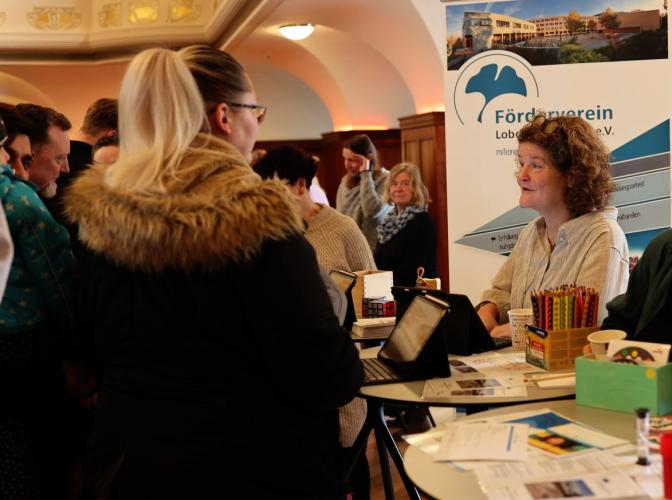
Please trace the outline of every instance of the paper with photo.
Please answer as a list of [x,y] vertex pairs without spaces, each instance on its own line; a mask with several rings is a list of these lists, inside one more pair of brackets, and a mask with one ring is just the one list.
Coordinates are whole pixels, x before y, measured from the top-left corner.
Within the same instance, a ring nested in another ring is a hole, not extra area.
[[540,410],[506,415],[498,418],[504,421],[511,423],[524,423],[529,424],[532,429],[545,430],[558,425],[573,423],[572,420],[557,413],[549,409],[545,408]]
[[588,497],[597,499],[608,498],[638,497],[643,495],[643,490],[631,476],[631,465],[626,466],[620,458],[602,450],[566,458],[531,458],[526,462],[499,463],[475,469],[474,472],[484,493],[490,500],[528,500],[542,498]]
[[597,431],[575,423],[569,423],[567,424],[554,426],[549,428],[548,430],[564,437],[598,448],[610,448],[628,443],[626,439],[617,438],[599,431]]
[[454,424],[445,429],[438,452],[434,456],[434,461],[477,460],[525,460],[527,456],[527,438],[529,426],[525,424],[502,424],[478,423],[476,424]]
[[527,395],[527,389],[525,380],[521,375],[502,377],[485,377],[482,373],[477,377],[472,376],[462,377],[439,378],[427,380],[424,385],[421,397],[427,399],[436,399],[453,397],[472,396],[481,396],[522,397]]
[[517,481],[503,484],[490,483],[481,487],[489,500],[526,500],[575,498],[610,499],[636,497],[645,496],[644,492],[631,477],[612,472],[610,473],[595,473],[588,475],[583,474],[563,479]]
[[513,478],[531,477],[542,478],[563,477],[580,474],[585,474],[613,469],[622,463],[610,453],[602,451],[594,452],[560,459],[543,456],[531,456],[526,462],[499,462],[483,467],[478,468],[474,472],[479,482],[483,484],[496,482],[509,481]]
[[544,370],[525,362],[525,352],[505,353],[490,352],[485,354],[459,357],[452,357],[450,361],[453,372],[457,371],[463,373],[468,373],[468,368],[472,369],[487,375],[508,375],[528,373],[543,372]]
[[553,456],[561,456],[572,455],[589,451],[595,447],[557,434],[549,430],[545,430],[532,434],[528,438],[529,445],[538,448],[543,452]]

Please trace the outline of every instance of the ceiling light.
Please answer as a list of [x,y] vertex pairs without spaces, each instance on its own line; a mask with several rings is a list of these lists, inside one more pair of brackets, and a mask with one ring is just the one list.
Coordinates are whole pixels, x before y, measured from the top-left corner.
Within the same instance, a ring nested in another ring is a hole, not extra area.
[[283,36],[291,40],[302,40],[306,38],[311,35],[314,30],[314,25],[309,23],[305,23],[303,24],[298,24],[284,25],[279,28],[280,31]]

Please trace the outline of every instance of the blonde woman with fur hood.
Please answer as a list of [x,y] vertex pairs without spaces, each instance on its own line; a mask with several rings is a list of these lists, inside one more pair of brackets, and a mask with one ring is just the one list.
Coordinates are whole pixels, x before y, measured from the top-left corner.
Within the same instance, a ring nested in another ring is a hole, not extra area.
[[293,198],[279,181],[263,182],[247,165],[266,108],[258,104],[251,82],[238,62],[227,54],[205,46],[192,46],[178,52],[153,48],[139,54],[129,65],[119,95],[120,157],[113,165],[91,168],[75,182],[67,196],[67,214],[80,228],[79,236],[87,250],[80,263],[82,282],[79,308],[82,337],[91,336],[102,372],[99,401],[86,469],[88,490],[96,497],[127,498],[341,498],[346,492],[344,469],[338,458],[338,407],[353,399],[364,377],[356,349],[336,319],[319,274],[314,252],[301,234],[302,226]]

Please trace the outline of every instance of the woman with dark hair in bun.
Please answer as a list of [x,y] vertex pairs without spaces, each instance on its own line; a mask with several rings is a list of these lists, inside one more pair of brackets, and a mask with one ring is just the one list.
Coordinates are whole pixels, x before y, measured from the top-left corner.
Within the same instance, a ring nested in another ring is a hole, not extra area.
[[[285,182],[289,190],[295,195],[306,229],[304,235],[316,252],[317,260],[324,271],[328,272],[335,269],[354,271],[375,269],[375,262],[365,237],[352,219],[327,206],[313,201],[309,192],[312,180],[317,172],[318,164],[315,159],[299,149],[289,146],[285,146],[271,150],[253,165],[254,170],[265,179],[277,178]],[[360,398],[356,398],[339,410],[340,443],[342,447],[346,463],[351,464],[356,451],[352,448],[366,418],[366,401]],[[350,480],[356,498],[367,498],[369,489],[369,471],[365,453],[361,453],[350,476]],[[325,280],[330,281],[327,275]]]
[[316,251],[318,263],[327,271],[338,269],[353,271],[376,269],[372,253],[362,232],[351,218],[343,215],[328,206],[313,201],[309,192],[312,181],[319,165],[315,159],[298,149],[287,146],[270,150],[266,155],[255,163],[253,169],[264,178],[278,178],[286,182],[290,191],[296,196],[302,217],[306,225],[306,231],[304,235]]

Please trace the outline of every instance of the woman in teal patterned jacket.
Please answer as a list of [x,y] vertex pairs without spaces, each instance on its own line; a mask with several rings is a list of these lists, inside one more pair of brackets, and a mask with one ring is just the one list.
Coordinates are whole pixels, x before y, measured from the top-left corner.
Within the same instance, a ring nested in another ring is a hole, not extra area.
[[0,305],[0,399],[2,405],[0,423],[0,499],[48,498],[62,487],[63,464],[59,454],[64,445],[63,393],[63,379],[59,364],[67,336],[72,334],[72,301],[75,264],[67,231],[54,220],[37,194],[34,185],[15,176],[7,162],[8,156],[1,144],[5,130],[0,119],[0,199],[5,212],[14,247],[14,254],[5,292]]
[[48,318],[56,321],[59,329],[65,333],[72,328],[72,291],[75,263],[67,231],[55,221],[37,194],[35,187],[30,183],[15,176],[8,165],[3,165],[0,170],[0,195],[14,244],[15,250],[7,285],[0,309],[0,334],[40,329],[46,326]]

